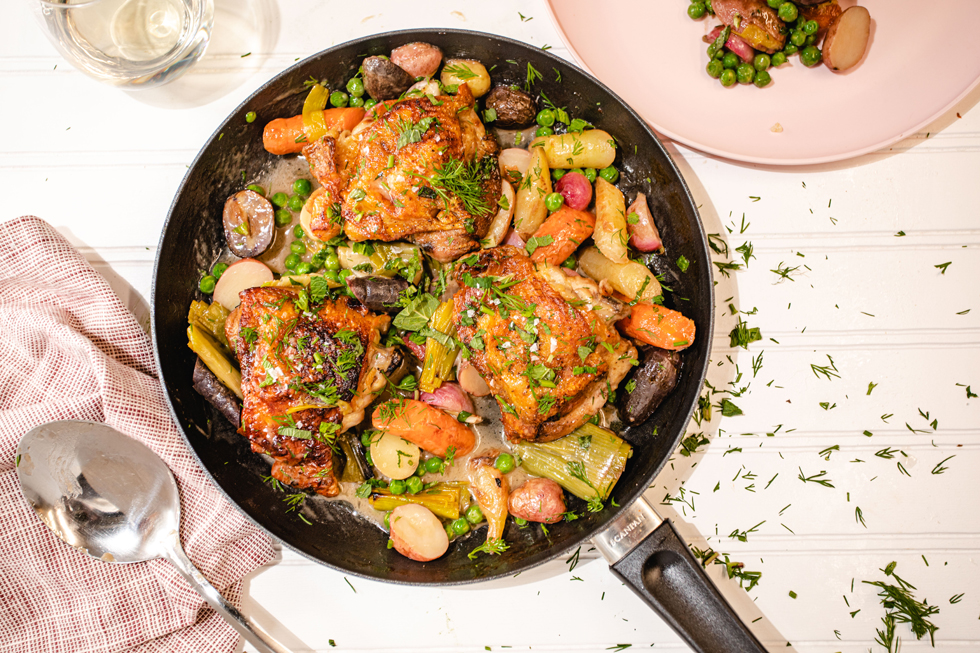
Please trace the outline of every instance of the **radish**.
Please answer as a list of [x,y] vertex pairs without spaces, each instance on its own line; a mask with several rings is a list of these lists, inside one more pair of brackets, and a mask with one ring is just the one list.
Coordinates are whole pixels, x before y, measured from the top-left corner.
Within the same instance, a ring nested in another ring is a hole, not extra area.
[[413,560],[424,562],[431,561],[445,554],[449,546],[448,534],[440,521],[428,508],[417,504],[409,504],[396,507],[389,516],[391,542],[394,548],[403,555]]
[[[744,61],[751,64],[756,53],[753,47],[738,35],[732,32],[725,44],[726,47],[737,55]],[[705,39],[706,42],[713,43],[722,32],[722,27],[718,26]]]
[[245,258],[229,266],[221,276],[216,285],[212,298],[230,311],[235,309],[240,303],[239,293],[245,289],[260,286],[275,279],[273,273],[263,262],[250,258]]
[[644,193],[638,193],[636,198],[627,210],[627,227],[630,234],[630,244],[638,250],[644,252],[663,251],[663,244],[649,208]]
[[558,181],[555,187],[555,191],[562,195],[567,206],[573,209],[581,211],[585,210],[591,202],[593,193],[592,185],[584,175],[576,172],[569,172],[561,177]]
[[474,413],[474,408],[473,403],[463,390],[460,384],[448,382],[445,382],[432,393],[421,393],[420,398],[423,402],[451,413],[456,413],[463,412]]

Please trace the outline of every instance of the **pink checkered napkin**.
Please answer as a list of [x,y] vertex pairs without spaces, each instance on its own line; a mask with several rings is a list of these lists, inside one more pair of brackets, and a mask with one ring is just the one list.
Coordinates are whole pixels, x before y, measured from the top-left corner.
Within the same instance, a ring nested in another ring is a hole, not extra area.
[[176,478],[182,494],[182,540],[188,555],[230,602],[241,606],[243,576],[272,559],[274,552],[270,539],[252,525],[216,491],[188,450],[170,416],[155,370],[150,339],[103,279],[51,226],[36,217],[24,217],[0,224],[0,652],[70,653],[113,651],[200,653],[233,651],[239,637],[164,560],[130,565],[107,564],[89,557],[64,544],[42,524],[20,492],[14,465],[15,448],[23,435],[33,427],[51,420],[80,419],[103,422],[145,443],[163,458]]

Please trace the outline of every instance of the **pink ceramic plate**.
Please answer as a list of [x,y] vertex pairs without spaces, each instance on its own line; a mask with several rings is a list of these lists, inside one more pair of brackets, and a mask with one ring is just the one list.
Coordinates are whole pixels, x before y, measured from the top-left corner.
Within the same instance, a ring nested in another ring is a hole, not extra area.
[[[707,45],[700,39],[719,22],[711,16],[695,22],[686,15],[688,0],[548,0],[549,9],[563,40],[578,62],[616,92],[662,134],[703,151],[740,161],[781,165],[811,164],[845,159],[879,149],[912,134],[946,111],[980,82],[980,59],[967,27],[975,14],[976,0],[945,0],[930,9],[910,0],[860,0],[873,16],[872,39],[865,60],[846,74],[835,74],[824,66],[806,70],[795,56],[772,74],[773,83],[765,89],[739,85],[726,89],[705,73]],[[842,6],[854,5],[854,1],[842,0]]]

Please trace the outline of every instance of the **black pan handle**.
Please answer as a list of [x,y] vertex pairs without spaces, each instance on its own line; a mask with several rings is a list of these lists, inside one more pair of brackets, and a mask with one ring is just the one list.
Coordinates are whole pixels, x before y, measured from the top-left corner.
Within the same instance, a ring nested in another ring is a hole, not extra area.
[[[670,521],[661,519],[642,498],[605,532],[596,538],[598,547],[610,561],[612,571],[659,615],[698,653],[765,653],[766,649],[740,619],[712,582],[680,537]],[[609,551],[630,549],[614,560]]]

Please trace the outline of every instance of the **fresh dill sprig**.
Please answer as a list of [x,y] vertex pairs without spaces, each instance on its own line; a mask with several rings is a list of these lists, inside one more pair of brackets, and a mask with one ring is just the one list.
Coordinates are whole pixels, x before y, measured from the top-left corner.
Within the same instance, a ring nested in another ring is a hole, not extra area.
[[878,595],[886,612],[882,620],[885,628],[876,630],[878,636],[875,641],[891,653],[899,653],[900,641],[895,632],[897,624],[907,623],[918,641],[928,633],[932,646],[934,646],[934,634],[939,628],[927,618],[939,612],[938,606],[930,606],[915,599],[912,593],[915,587],[895,574],[896,562],[892,562],[881,571],[886,575],[895,579],[896,585],[890,584],[883,581],[861,581],[880,589]]
[[818,378],[822,373],[828,380],[832,380],[832,377],[841,378],[832,358],[828,355],[827,355],[830,365],[828,366],[819,366],[815,364],[811,364],[811,369]]
[[806,476],[799,467],[799,479],[804,482],[811,482],[819,484],[825,487],[835,488],[830,479],[823,478],[828,473],[824,470],[822,470],[818,473],[810,476]]

